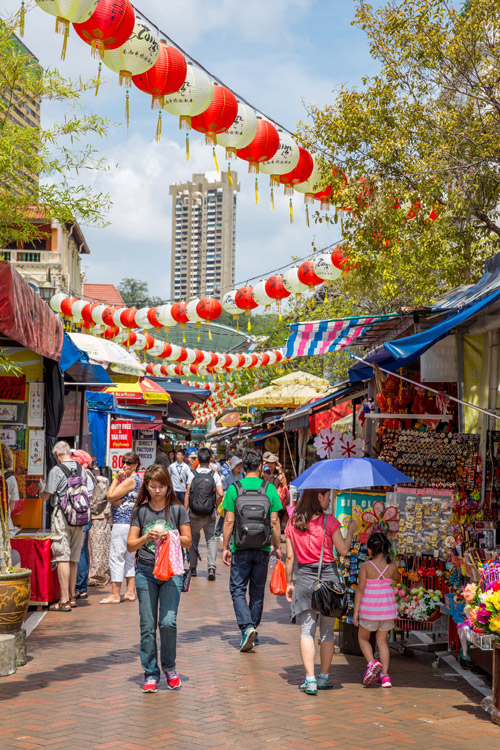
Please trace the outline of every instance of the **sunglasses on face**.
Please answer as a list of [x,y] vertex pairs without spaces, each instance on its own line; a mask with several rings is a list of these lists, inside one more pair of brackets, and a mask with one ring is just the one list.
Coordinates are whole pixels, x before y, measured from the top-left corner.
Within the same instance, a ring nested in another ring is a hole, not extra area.
[[123,465],[133,465],[136,463],[133,461],[127,460],[123,460],[125,461],[122,461]]

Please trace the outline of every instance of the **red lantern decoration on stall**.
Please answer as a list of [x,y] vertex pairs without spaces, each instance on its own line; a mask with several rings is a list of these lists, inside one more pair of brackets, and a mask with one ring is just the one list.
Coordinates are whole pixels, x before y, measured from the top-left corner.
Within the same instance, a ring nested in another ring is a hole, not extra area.
[[145,93],[151,94],[152,98],[151,108],[159,108],[163,106],[164,96],[177,92],[185,82],[187,70],[187,64],[183,55],[175,48],[168,45],[163,39],[160,43],[160,54],[154,66],[144,73],[132,76],[132,80],[136,87]]
[[[87,325],[86,327],[92,327],[96,324],[92,316],[92,312],[98,305],[90,303],[83,307],[81,312],[81,316]],[[61,308],[62,310],[62,303]]]
[[213,89],[213,97],[210,105],[204,112],[191,118],[191,127],[195,130],[205,135],[206,143],[216,145],[217,141],[217,134],[222,133],[229,129],[233,124],[236,118],[238,111],[238,103],[233,93],[228,89],[222,85],[214,84]]
[[155,328],[162,328],[162,325],[158,320],[156,316],[157,307],[151,307],[153,308],[149,308],[147,315],[148,320],[151,325]]
[[346,274],[358,265],[350,262],[348,257],[344,253],[342,247],[338,247],[333,250],[331,257],[333,265],[340,270],[345,274]]
[[73,24],[75,30],[82,40],[91,46],[93,56],[103,58],[105,50],[117,49],[128,41],[133,31],[135,23],[135,13],[130,0],[99,0],[96,9],[92,15],[86,22]]
[[312,155],[305,149],[299,145],[299,160],[295,168],[288,173],[280,176],[280,181],[284,186],[285,195],[293,195],[294,191],[292,186],[307,181],[312,173],[314,165],[314,161]]
[[180,347],[180,352],[178,357],[177,358],[177,362],[181,363],[186,361],[188,354],[187,350],[184,348]]
[[147,333],[143,334],[146,340],[146,346],[144,347],[146,351],[152,349],[155,344],[155,340],[154,337]]
[[204,357],[204,352],[200,350],[194,350],[195,354],[195,358],[193,364],[196,365],[200,364],[203,361]]
[[173,318],[180,326],[183,331],[183,343],[186,343],[185,330],[185,326],[189,321],[186,310],[187,305],[186,302],[178,302],[171,306],[171,314]]
[[72,306],[78,299],[74,297],[67,297],[63,299],[60,306],[62,315],[70,317],[72,314]]
[[[113,317],[116,312],[116,307],[107,307],[102,313],[102,319],[104,324],[111,327],[115,327],[114,319]],[[61,307],[62,309],[62,304]]]
[[[246,286],[236,290],[235,303],[238,308],[245,311],[245,315],[250,316],[251,314],[251,310],[257,308],[258,304],[254,300],[252,292],[253,290],[252,286]],[[251,322],[249,318],[248,325],[248,330],[251,331]]]
[[323,280],[317,276],[314,270],[314,261],[304,261],[299,267],[297,272],[297,276],[300,282],[305,285],[312,289],[316,286],[322,284]]
[[158,356],[162,358],[170,357],[172,353],[172,347],[170,344],[166,343],[163,350]]
[[[139,311],[134,307],[124,310],[120,315],[120,321],[123,327],[129,329],[137,327],[135,319],[135,314]],[[83,310],[82,313],[83,316]]]
[[280,308],[281,300],[291,296],[290,292],[285,289],[283,282],[283,275],[279,274],[270,276],[265,283],[265,292],[270,298],[276,300],[279,313],[279,318],[281,322],[281,310]]
[[[222,310],[222,305],[217,299],[209,297],[200,299],[196,307],[196,312],[199,317],[206,322],[209,323],[221,316]],[[209,326],[209,339],[212,339],[211,331]]]
[[249,145],[242,149],[236,151],[238,157],[249,162],[249,172],[258,173],[260,163],[270,160],[276,153],[278,149],[280,141],[278,132],[274,126],[269,122],[258,117],[257,133]]
[[332,194],[332,187],[328,185],[325,189],[314,194],[314,199],[320,201],[321,205],[321,210],[328,210],[330,206],[330,198]]

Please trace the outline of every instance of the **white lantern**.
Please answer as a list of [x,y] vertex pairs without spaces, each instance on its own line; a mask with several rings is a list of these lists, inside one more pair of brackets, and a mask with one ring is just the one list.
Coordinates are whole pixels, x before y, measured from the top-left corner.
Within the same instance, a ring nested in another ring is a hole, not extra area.
[[129,335],[129,333],[125,331],[122,331],[114,337],[113,341],[118,344],[123,344],[128,339]]
[[280,140],[278,148],[275,155],[269,160],[259,164],[259,170],[271,176],[271,182],[279,183],[279,179],[281,175],[286,174],[293,170],[297,166],[300,155],[299,147],[293,138],[282,131],[278,131]]
[[298,277],[298,267],[291,267],[283,276],[283,284],[286,290],[294,294],[299,295],[308,291],[309,287],[301,282]]
[[187,72],[185,81],[179,90],[172,94],[164,96],[164,101],[163,108],[171,114],[179,116],[181,126],[190,127],[191,118],[205,111],[211,103],[213,96],[213,86],[209,77],[201,70],[189,62],[187,68]]
[[102,304],[95,307],[91,312],[91,316],[94,322],[98,325],[104,325],[103,316],[102,318],[103,312],[107,309],[107,305]]
[[137,18],[132,34],[125,44],[113,50],[104,50],[103,62],[113,71],[119,73],[121,84],[125,83],[129,88],[132,84],[132,76],[143,74],[154,66],[158,59],[160,52],[160,45],[158,37],[153,28],[145,20]]
[[160,365],[153,365],[153,366],[152,370],[154,375],[157,377],[161,377],[163,376],[162,369],[161,371],[162,366]]
[[186,314],[190,322],[195,323],[200,323],[202,319],[201,319],[196,310],[197,306],[201,299],[197,298],[189,302],[186,306]]
[[140,351],[145,349],[147,345],[147,341],[145,336],[143,334],[137,333],[136,336],[136,341],[133,343],[129,344],[130,348],[135,351]]
[[238,102],[238,112],[235,120],[230,128],[224,132],[217,135],[217,144],[226,147],[226,159],[236,155],[236,150],[244,148],[250,144],[256,135],[258,122],[255,111],[246,105]]
[[186,348],[187,353],[187,357],[185,361],[188,364],[193,364],[196,358],[196,351],[192,349],[188,348],[187,350]]
[[237,318],[242,311],[236,304],[235,299],[237,291],[235,290],[226,293],[223,298],[221,302],[222,306],[225,311],[233,316],[233,318]]
[[245,369],[249,368],[252,364],[252,356],[248,354],[243,354],[244,359],[243,368]]
[[65,59],[67,43],[70,29],[70,22],[75,23],[83,23],[90,19],[94,12],[98,4],[98,0],[36,0],[38,6],[47,13],[56,17],[56,32],[64,35],[64,40],[61,58]]
[[277,355],[275,351],[268,351],[267,353],[269,356],[269,363],[267,363],[271,366],[275,364],[277,360]]
[[159,339],[155,339],[155,342],[153,346],[148,350],[148,354],[151,356],[158,356],[163,353],[163,351],[165,347],[165,343],[163,340]]
[[272,305],[275,300],[268,295],[265,289],[266,280],[263,280],[258,283],[252,288],[252,294],[253,298],[257,304],[268,308]]
[[78,300],[73,303],[71,309],[71,313],[73,322],[78,324],[83,322],[82,313],[83,308],[88,304],[88,300]]
[[211,354],[210,352],[203,351],[203,359],[200,363],[200,365],[205,366],[210,364],[212,359]]
[[153,327],[148,318],[148,313],[150,309],[148,306],[143,308],[139,309],[135,315],[135,320],[138,328],[149,329]]
[[171,312],[172,308],[172,304],[166,304],[156,308],[156,317],[160,324],[168,329],[177,325],[177,321],[173,318]]
[[305,194],[305,201],[314,201],[314,194],[319,192],[326,188],[329,183],[329,179],[324,177],[317,158],[313,156],[314,165],[311,174],[307,180],[301,183],[294,185],[294,189],[298,192]]
[[165,358],[166,359],[170,361],[177,361],[179,357],[181,354],[181,347],[178,346],[174,344],[171,344],[171,351],[170,355]]
[[128,308],[124,307],[117,309],[113,314],[113,321],[115,326],[119,328],[123,328],[124,327],[122,322],[121,321],[121,314],[125,312]]
[[318,277],[324,280],[327,285],[331,282],[339,278],[342,274],[341,270],[337,268],[333,265],[331,253],[323,253],[314,257],[314,271]]
[[[49,303],[52,310],[57,313],[61,313],[61,305],[62,301],[70,295],[63,293],[58,293],[51,298]],[[84,300],[84,305],[88,304],[88,302]]]

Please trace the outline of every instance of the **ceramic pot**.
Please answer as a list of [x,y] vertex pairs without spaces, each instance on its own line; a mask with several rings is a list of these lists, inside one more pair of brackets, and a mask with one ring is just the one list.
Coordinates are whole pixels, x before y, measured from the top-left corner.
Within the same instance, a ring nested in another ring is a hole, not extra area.
[[30,580],[31,570],[22,568],[6,573],[0,573],[0,634],[11,633],[19,631],[22,627],[30,599],[30,593],[31,589]]

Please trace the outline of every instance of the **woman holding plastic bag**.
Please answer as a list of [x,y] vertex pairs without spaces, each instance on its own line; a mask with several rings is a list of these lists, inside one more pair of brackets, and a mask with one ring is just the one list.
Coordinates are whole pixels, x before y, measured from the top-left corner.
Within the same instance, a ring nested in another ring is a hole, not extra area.
[[192,542],[188,512],[175,496],[168,470],[161,465],[153,465],[146,470],[143,483],[132,514],[127,546],[129,552],[136,552],[136,589],[139,602],[141,639],[140,648],[141,663],[145,674],[143,692],[156,692],[161,673],[158,665],[156,631],[159,626],[161,666],[165,673],[169,689],[180,689],[181,679],[175,669],[177,627],[176,620],[183,580],[182,548],[190,549]]

